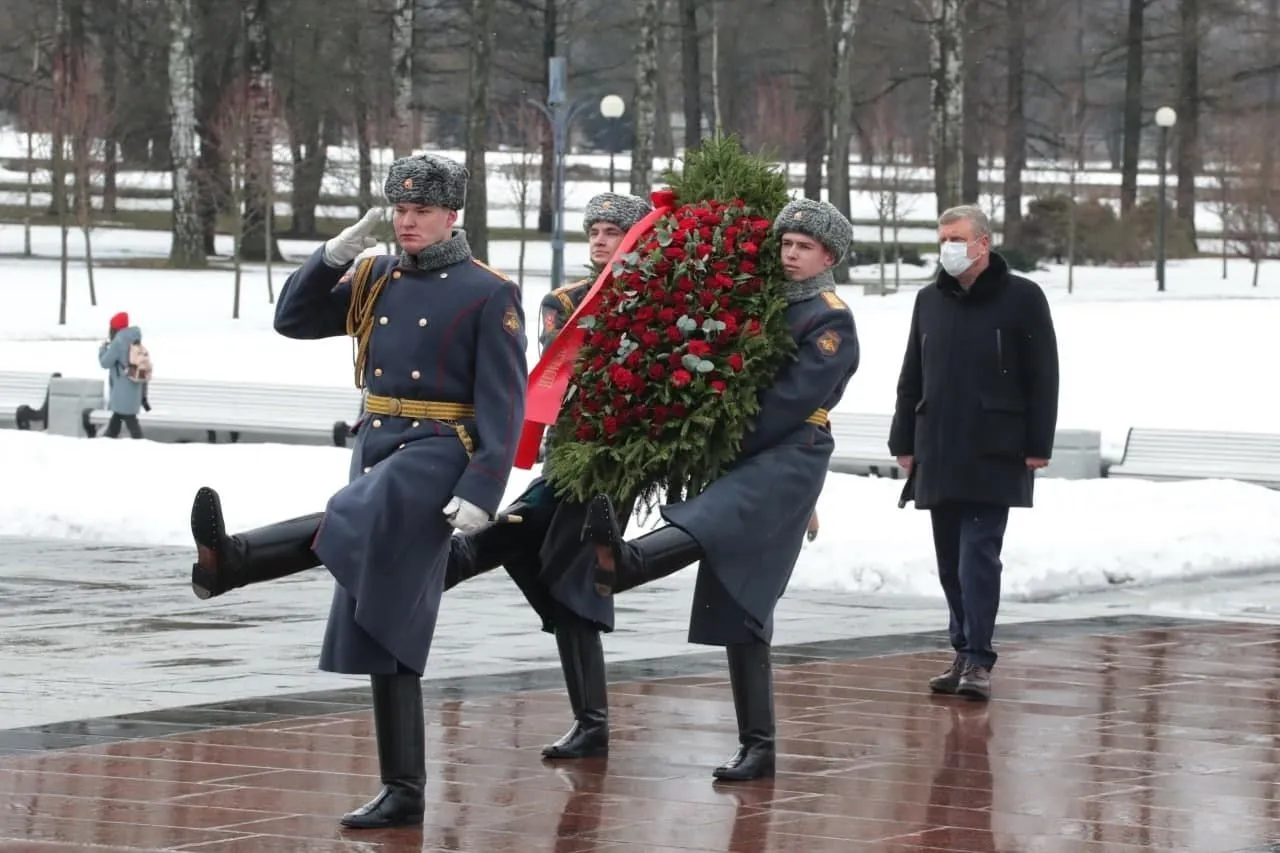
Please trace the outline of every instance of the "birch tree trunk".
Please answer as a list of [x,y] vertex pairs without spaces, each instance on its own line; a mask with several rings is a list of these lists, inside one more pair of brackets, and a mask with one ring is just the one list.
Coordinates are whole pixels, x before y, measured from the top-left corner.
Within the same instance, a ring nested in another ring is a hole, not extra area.
[[119,117],[117,113],[118,60],[119,42],[122,24],[118,0],[99,0],[102,19],[105,23],[101,60],[103,112],[107,122],[103,141],[103,188],[101,205],[103,214],[113,214],[117,212],[118,191],[118,139]]
[[395,124],[392,145],[394,157],[406,157],[412,152],[414,139],[412,110],[413,102],[413,41],[416,5],[415,0],[394,0],[391,31],[391,63],[393,71],[393,111]]
[[246,42],[247,104],[249,129],[247,142],[244,197],[244,212],[245,224],[241,256],[246,260],[282,259],[271,222],[274,216],[271,203],[273,176],[273,82],[271,66],[271,50],[267,14],[269,0],[246,0],[242,10]]
[[1007,63],[1004,161],[1003,238],[1004,245],[1017,245],[1017,234],[1022,222],[1022,178],[1026,160],[1026,119],[1024,109],[1026,37],[1025,0],[1006,0],[1006,53]]
[[172,155],[173,161],[172,210],[172,236],[169,262],[171,266],[186,269],[204,267],[207,262],[199,205],[197,174],[198,170],[196,138],[196,75],[194,51],[194,0],[169,0],[170,36],[168,65]]
[[55,0],[54,54],[52,71],[51,162],[51,186],[53,207],[58,219],[60,235],[60,283],[59,326],[67,323],[69,259],[68,209],[65,183],[67,171],[65,151],[65,134],[67,103],[67,76],[66,67],[68,59],[67,19],[64,0]]
[[652,189],[652,169],[655,137],[658,34],[662,10],[662,0],[639,0],[639,35],[636,51],[634,110],[634,135],[630,179],[630,194],[647,197]]
[[495,0],[471,0],[471,42],[465,166],[470,174],[464,216],[464,222],[468,240],[474,256],[482,260],[487,260],[487,175],[486,156],[489,109],[489,94],[494,36],[493,27]]
[[[860,0],[825,0],[826,27],[832,35],[830,61],[831,86],[829,102],[828,199],[846,218],[851,218],[849,173],[853,115],[851,82],[850,77],[853,42]],[[846,259],[838,258],[834,271],[836,281],[842,283],[848,280],[848,266]]]
[[931,105],[930,140],[938,212],[959,203],[961,188],[963,113],[963,22],[961,18],[962,0],[928,0],[931,17],[929,29],[930,53]]

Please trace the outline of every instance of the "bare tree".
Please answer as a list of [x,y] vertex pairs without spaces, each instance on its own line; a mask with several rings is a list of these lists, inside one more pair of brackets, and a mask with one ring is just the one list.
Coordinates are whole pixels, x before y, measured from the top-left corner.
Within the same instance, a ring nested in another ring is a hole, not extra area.
[[[831,39],[830,72],[832,82],[828,124],[828,199],[846,218],[850,217],[850,178],[849,173],[853,119],[852,92],[850,76],[854,38],[861,0],[823,0],[827,29],[834,35]],[[835,269],[836,280],[841,283],[848,280],[848,259],[839,259]]]
[[1141,146],[1142,124],[1145,10],[1148,0],[1128,0],[1128,17],[1125,52],[1126,70],[1123,109],[1123,143],[1121,173],[1120,206],[1122,218],[1133,210],[1137,202],[1137,179]]
[[207,265],[202,224],[199,209],[199,197],[196,119],[196,72],[194,48],[194,0],[169,0],[170,27],[169,62],[169,96],[172,156],[174,161],[172,235],[170,265],[179,268],[201,268]]
[[250,141],[253,130],[246,84],[242,81],[225,92],[212,122],[212,130],[217,139],[223,162],[227,170],[227,182],[222,185],[227,197],[221,200],[223,206],[233,211],[232,236],[233,296],[232,319],[239,319],[241,311],[244,254],[243,249],[247,223],[245,208],[246,194],[251,171],[249,160],[252,149]]
[[903,156],[901,142],[904,136],[900,106],[891,95],[878,100],[872,111],[871,134],[877,152],[875,202],[879,232],[880,294],[892,292],[887,285],[888,252],[892,249],[894,264],[893,293],[901,287],[901,247],[899,235],[901,221],[914,209],[914,197],[903,195],[908,183],[902,176]]
[[394,0],[391,31],[391,65],[393,69],[394,90],[393,109],[396,124],[393,139],[393,152],[398,159],[411,153],[415,136],[412,119],[413,103],[413,43],[416,4],[415,0]]
[[66,157],[68,99],[68,68],[71,52],[69,48],[64,0],[55,0],[54,51],[52,61],[52,107],[50,124],[51,136],[51,187],[53,204],[57,215],[60,237],[60,280],[59,325],[65,325],[67,320],[69,261],[69,228],[66,183],[67,172]]
[[535,163],[544,119],[536,109],[526,103],[515,108],[512,113],[511,125],[503,129],[504,138],[515,138],[517,147],[507,167],[507,176],[509,195],[515,208],[519,232],[519,251],[516,280],[523,283],[526,257],[528,216],[531,210],[531,191],[536,169]]
[[1175,129],[1177,146],[1175,163],[1176,181],[1175,194],[1177,218],[1184,222],[1194,245],[1195,235],[1195,208],[1196,200],[1195,181],[1201,166],[1199,148],[1200,123],[1199,118],[1201,98],[1199,68],[1200,42],[1200,13],[1198,0],[1178,0],[1179,29],[1178,84],[1177,111],[1178,119]]
[[700,145],[702,135],[702,86],[700,55],[700,32],[698,18],[698,0],[679,0],[680,31],[681,37],[681,73],[685,127],[684,147],[690,152]]
[[1003,242],[1007,245],[1017,245],[1023,205],[1022,180],[1026,163],[1027,129],[1024,101],[1025,80],[1026,30],[1025,0],[1006,0],[1006,86],[1003,200]]
[[630,192],[636,195],[647,196],[651,190],[656,118],[656,101],[658,46],[658,31],[663,9],[663,0],[640,0],[639,32],[635,57],[634,140],[631,159]]
[[65,127],[72,142],[72,165],[79,191],[75,193],[76,205],[75,218],[83,236],[90,305],[97,306],[91,234],[93,226],[92,190],[95,174],[99,173],[101,161],[98,157],[98,144],[107,133],[113,118],[105,114],[104,101],[94,82],[99,76],[88,72],[86,56],[73,54],[70,59],[76,68],[68,77],[68,90],[65,105]]
[[243,252],[246,258],[258,260],[281,259],[280,251],[274,235],[273,145],[274,87],[272,70],[270,33],[267,20],[268,0],[243,0],[242,10],[245,39],[245,71],[248,97],[245,105],[251,124],[244,204],[245,208],[246,227]]
[[963,149],[962,141],[964,110],[964,26],[962,15],[965,0],[921,0],[927,14],[930,49],[931,116],[930,131],[932,157],[938,212],[959,203],[961,192]]
[[486,151],[488,144],[489,102],[491,63],[493,47],[493,23],[495,0],[471,0],[471,45],[468,76],[469,88],[465,161],[470,178],[464,213],[464,221],[470,246],[475,256],[482,259],[488,259],[487,185]]

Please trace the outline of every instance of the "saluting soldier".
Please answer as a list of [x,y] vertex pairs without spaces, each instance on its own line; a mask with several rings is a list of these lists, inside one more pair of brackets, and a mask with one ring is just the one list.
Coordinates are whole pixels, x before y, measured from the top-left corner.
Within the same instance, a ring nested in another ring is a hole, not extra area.
[[365,413],[357,427],[349,483],[331,497],[317,529],[313,515],[228,538],[216,492],[199,490],[192,509],[192,530],[199,549],[191,580],[198,595],[208,598],[245,583],[283,576],[322,562],[337,581],[320,658],[322,671],[370,675],[382,789],[376,797],[340,820],[351,829],[420,824],[424,816],[425,738],[421,683],[443,592],[452,528],[470,532],[490,523],[505,491],[523,421],[527,377],[525,324],[518,285],[473,258],[464,232],[454,227],[465,200],[468,173],[460,164],[426,153],[393,162],[384,185],[401,253],[353,260],[377,242],[372,234],[382,215],[376,208],[316,251],[286,282],[277,305],[274,328],[285,337],[308,340],[349,334],[356,339],[356,384],[366,390]]
[[788,204],[774,221],[786,277],[787,321],[798,346],[797,358],[783,367],[760,399],[760,411],[743,441],[740,456],[726,472],[694,498],[660,509],[668,525],[632,540],[624,540],[618,513],[607,495],[593,498],[583,537],[597,544],[597,581],[602,591],[615,594],[668,575],[699,560],[689,632],[689,642],[726,647],[732,693],[738,720],[740,749],[712,774],[720,780],[741,781],[775,775],[776,752],[770,648],[774,608],[787,587],[823,485],[834,446],[827,413],[838,403],[860,360],[853,314],[836,294],[831,269],[847,253],[852,239],[852,224],[827,202],[799,199]]

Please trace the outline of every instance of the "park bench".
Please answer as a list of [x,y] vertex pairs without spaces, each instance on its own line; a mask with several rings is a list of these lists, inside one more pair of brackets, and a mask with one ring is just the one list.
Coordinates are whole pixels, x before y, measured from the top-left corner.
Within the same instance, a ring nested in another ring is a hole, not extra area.
[[832,435],[835,445],[828,469],[840,473],[878,476],[896,479],[906,475],[888,451],[888,441],[892,417],[888,415],[860,414],[837,411],[830,414]]
[[0,371],[0,427],[7,428],[29,429],[35,424],[44,425],[46,418],[50,374],[35,372],[16,372]]
[[[892,419],[889,415],[856,414],[837,411],[831,414],[831,428],[835,446],[829,465],[830,470],[840,473],[877,476],[898,479],[904,477],[906,473],[888,452],[888,440]],[[1061,428],[1056,434],[1052,463],[1040,473],[1045,477],[1078,479],[1101,477],[1102,469],[1099,432]]]
[[1108,468],[1107,477],[1131,477],[1158,480],[1229,479],[1262,485],[1272,488],[1280,488],[1280,434],[1268,434],[1214,431],[1131,428],[1128,433],[1122,461]]
[[[358,418],[362,405],[361,392],[354,388],[157,379],[149,384],[148,398],[153,410],[139,412],[139,421],[145,436],[159,440],[187,440],[202,433],[208,442],[216,444],[219,434],[225,433],[232,443],[243,440],[306,444],[321,443],[344,447],[350,434],[349,423]],[[83,413],[84,432],[91,437],[110,420],[111,412],[105,409],[90,409]]]

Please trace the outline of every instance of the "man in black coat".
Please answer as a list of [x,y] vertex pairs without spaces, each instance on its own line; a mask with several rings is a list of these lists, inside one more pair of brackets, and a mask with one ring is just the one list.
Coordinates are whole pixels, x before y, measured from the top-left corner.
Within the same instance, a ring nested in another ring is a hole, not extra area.
[[990,672],[997,660],[992,641],[1000,594],[1002,544],[1010,507],[1032,507],[1034,473],[1048,464],[1055,437],[1059,383],[1057,341],[1046,297],[1034,282],[1010,272],[1007,262],[992,250],[989,218],[974,205],[947,209],[939,218],[942,267],[935,282],[918,292],[899,381],[888,449],[909,474],[903,498],[930,512],[940,581],[950,610],[950,641],[957,653],[950,669],[930,681],[931,690],[985,700],[990,697]]

